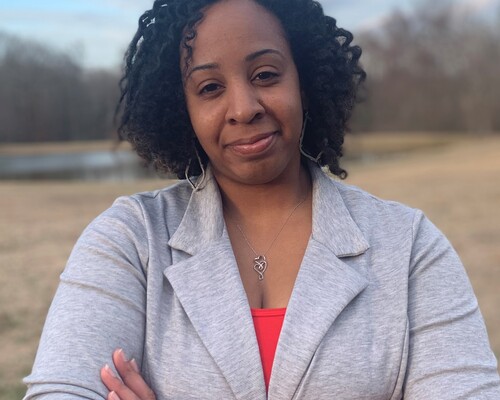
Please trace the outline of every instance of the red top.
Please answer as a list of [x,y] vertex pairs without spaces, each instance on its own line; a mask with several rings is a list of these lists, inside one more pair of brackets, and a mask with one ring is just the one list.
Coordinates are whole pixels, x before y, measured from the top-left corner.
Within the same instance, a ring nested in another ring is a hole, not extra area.
[[262,363],[266,388],[266,392],[268,388],[276,349],[283,322],[286,311],[286,308],[272,309],[252,309],[251,310]]

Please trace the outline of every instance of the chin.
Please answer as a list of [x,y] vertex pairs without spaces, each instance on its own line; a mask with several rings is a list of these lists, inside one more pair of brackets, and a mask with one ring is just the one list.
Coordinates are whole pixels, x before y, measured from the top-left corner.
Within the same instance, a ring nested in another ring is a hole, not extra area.
[[273,163],[273,165],[265,165],[253,166],[249,168],[243,168],[238,171],[234,171],[233,179],[238,181],[243,184],[250,185],[259,185],[270,184],[274,182],[277,183],[283,178],[289,166],[284,166]]
[[212,163],[214,170],[215,177],[219,183],[228,182],[233,182],[233,184],[252,185],[261,185],[275,183],[279,184],[281,182],[288,179],[296,179],[301,167],[300,154],[295,157],[280,157],[276,156],[244,161],[238,160],[228,160],[224,163],[219,163],[220,168]]

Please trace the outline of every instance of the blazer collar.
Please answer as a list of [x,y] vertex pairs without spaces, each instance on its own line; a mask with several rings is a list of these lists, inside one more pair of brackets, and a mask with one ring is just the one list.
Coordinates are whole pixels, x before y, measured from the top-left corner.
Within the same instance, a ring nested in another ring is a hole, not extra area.
[[321,243],[328,248],[338,257],[345,257],[358,255],[364,253],[369,247],[368,243],[357,225],[352,218],[350,213],[339,190],[338,185],[333,179],[329,177],[319,168],[313,164],[309,164],[313,185],[313,217],[312,238]]
[[[224,222],[220,192],[210,169],[199,190],[193,192],[180,225],[168,243],[176,251],[172,252],[173,264],[166,267],[164,273],[203,343],[225,377],[237,400],[265,399],[266,395],[259,351],[251,314]],[[313,187],[313,226],[312,233],[288,306],[275,357],[269,390],[269,399],[291,399],[298,393],[312,359],[326,332],[343,310],[368,284],[365,271],[347,264],[341,258],[358,256],[368,249],[368,243],[352,218],[336,183],[315,166],[310,165]]]
[[[368,243],[352,218],[348,209],[335,182],[314,164],[310,163],[309,167],[313,185],[313,215],[312,238],[329,248],[338,257],[344,257],[358,255],[364,253],[369,247]],[[205,177],[198,190],[193,191],[180,225],[167,244],[173,248],[193,255],[206,248],[209,244],[223,236],[225,228],[220,191],[210,166]]]
[[215,241],[222,237],[225,227],[220,191],[210,166],[207,169],[205,178],[202,182],[198,179],[199,188],[193,191],[181,222],[178,228],[169,240],[168,245],[172,248],[193,255],[198,253]]
[[261,361],[252,318],[246,295],[228,236],[224,236],[212,242],[201,251],[192,256],[182,257],[164,270],[164,274],[203,344],[225,378],[236,400],[264,400],[266,396]]

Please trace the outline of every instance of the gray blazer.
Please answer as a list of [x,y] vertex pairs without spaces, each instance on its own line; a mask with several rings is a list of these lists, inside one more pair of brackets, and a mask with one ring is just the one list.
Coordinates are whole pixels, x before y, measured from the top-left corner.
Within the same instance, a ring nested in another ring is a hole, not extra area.
[[[333,181],[316,167],[310,167],[313,180],[313,230],[286,313],[271,376],[268,398],[274,400],[297,399],[426,399],[500,399],[500,381],[481,314],[464,269],[447,239],[417,210],[375,198],[361,190]],[[121,198],[86,229],[72,252],[46,322],[32,374],[24,380],[29,386],[26,399],[104,398],[107,392],[99,380],[99,367],[109,362],[112,351],[119,346],[138,361],[143,373],[160,399],[223,399],[256,400],[266,398],[261,362],[250,311],[225,226],[218,187],[210,171],[201,190],[195,192],[184,182],[159,191]]]

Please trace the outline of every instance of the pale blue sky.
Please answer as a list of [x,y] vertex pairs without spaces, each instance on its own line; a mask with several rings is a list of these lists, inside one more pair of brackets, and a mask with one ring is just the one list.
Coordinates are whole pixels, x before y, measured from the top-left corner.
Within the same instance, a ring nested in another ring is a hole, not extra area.
[[[36,40],[56,48],[72,52],[85,66],[96,67],[114,67],[120,64],[123,53],[135,30],[139,16],[152,5],[154,0],[0,0],[0,31]],[[410,9],[417,0],[320,0],[327,14],[335,17],[339,25],[353,31],[369,26],[375,26],[396,8],[404,11]],[[492,3],[500,3],[500,0],[451,0],[459,4],[467,4],[472,7],[486,7]]]

